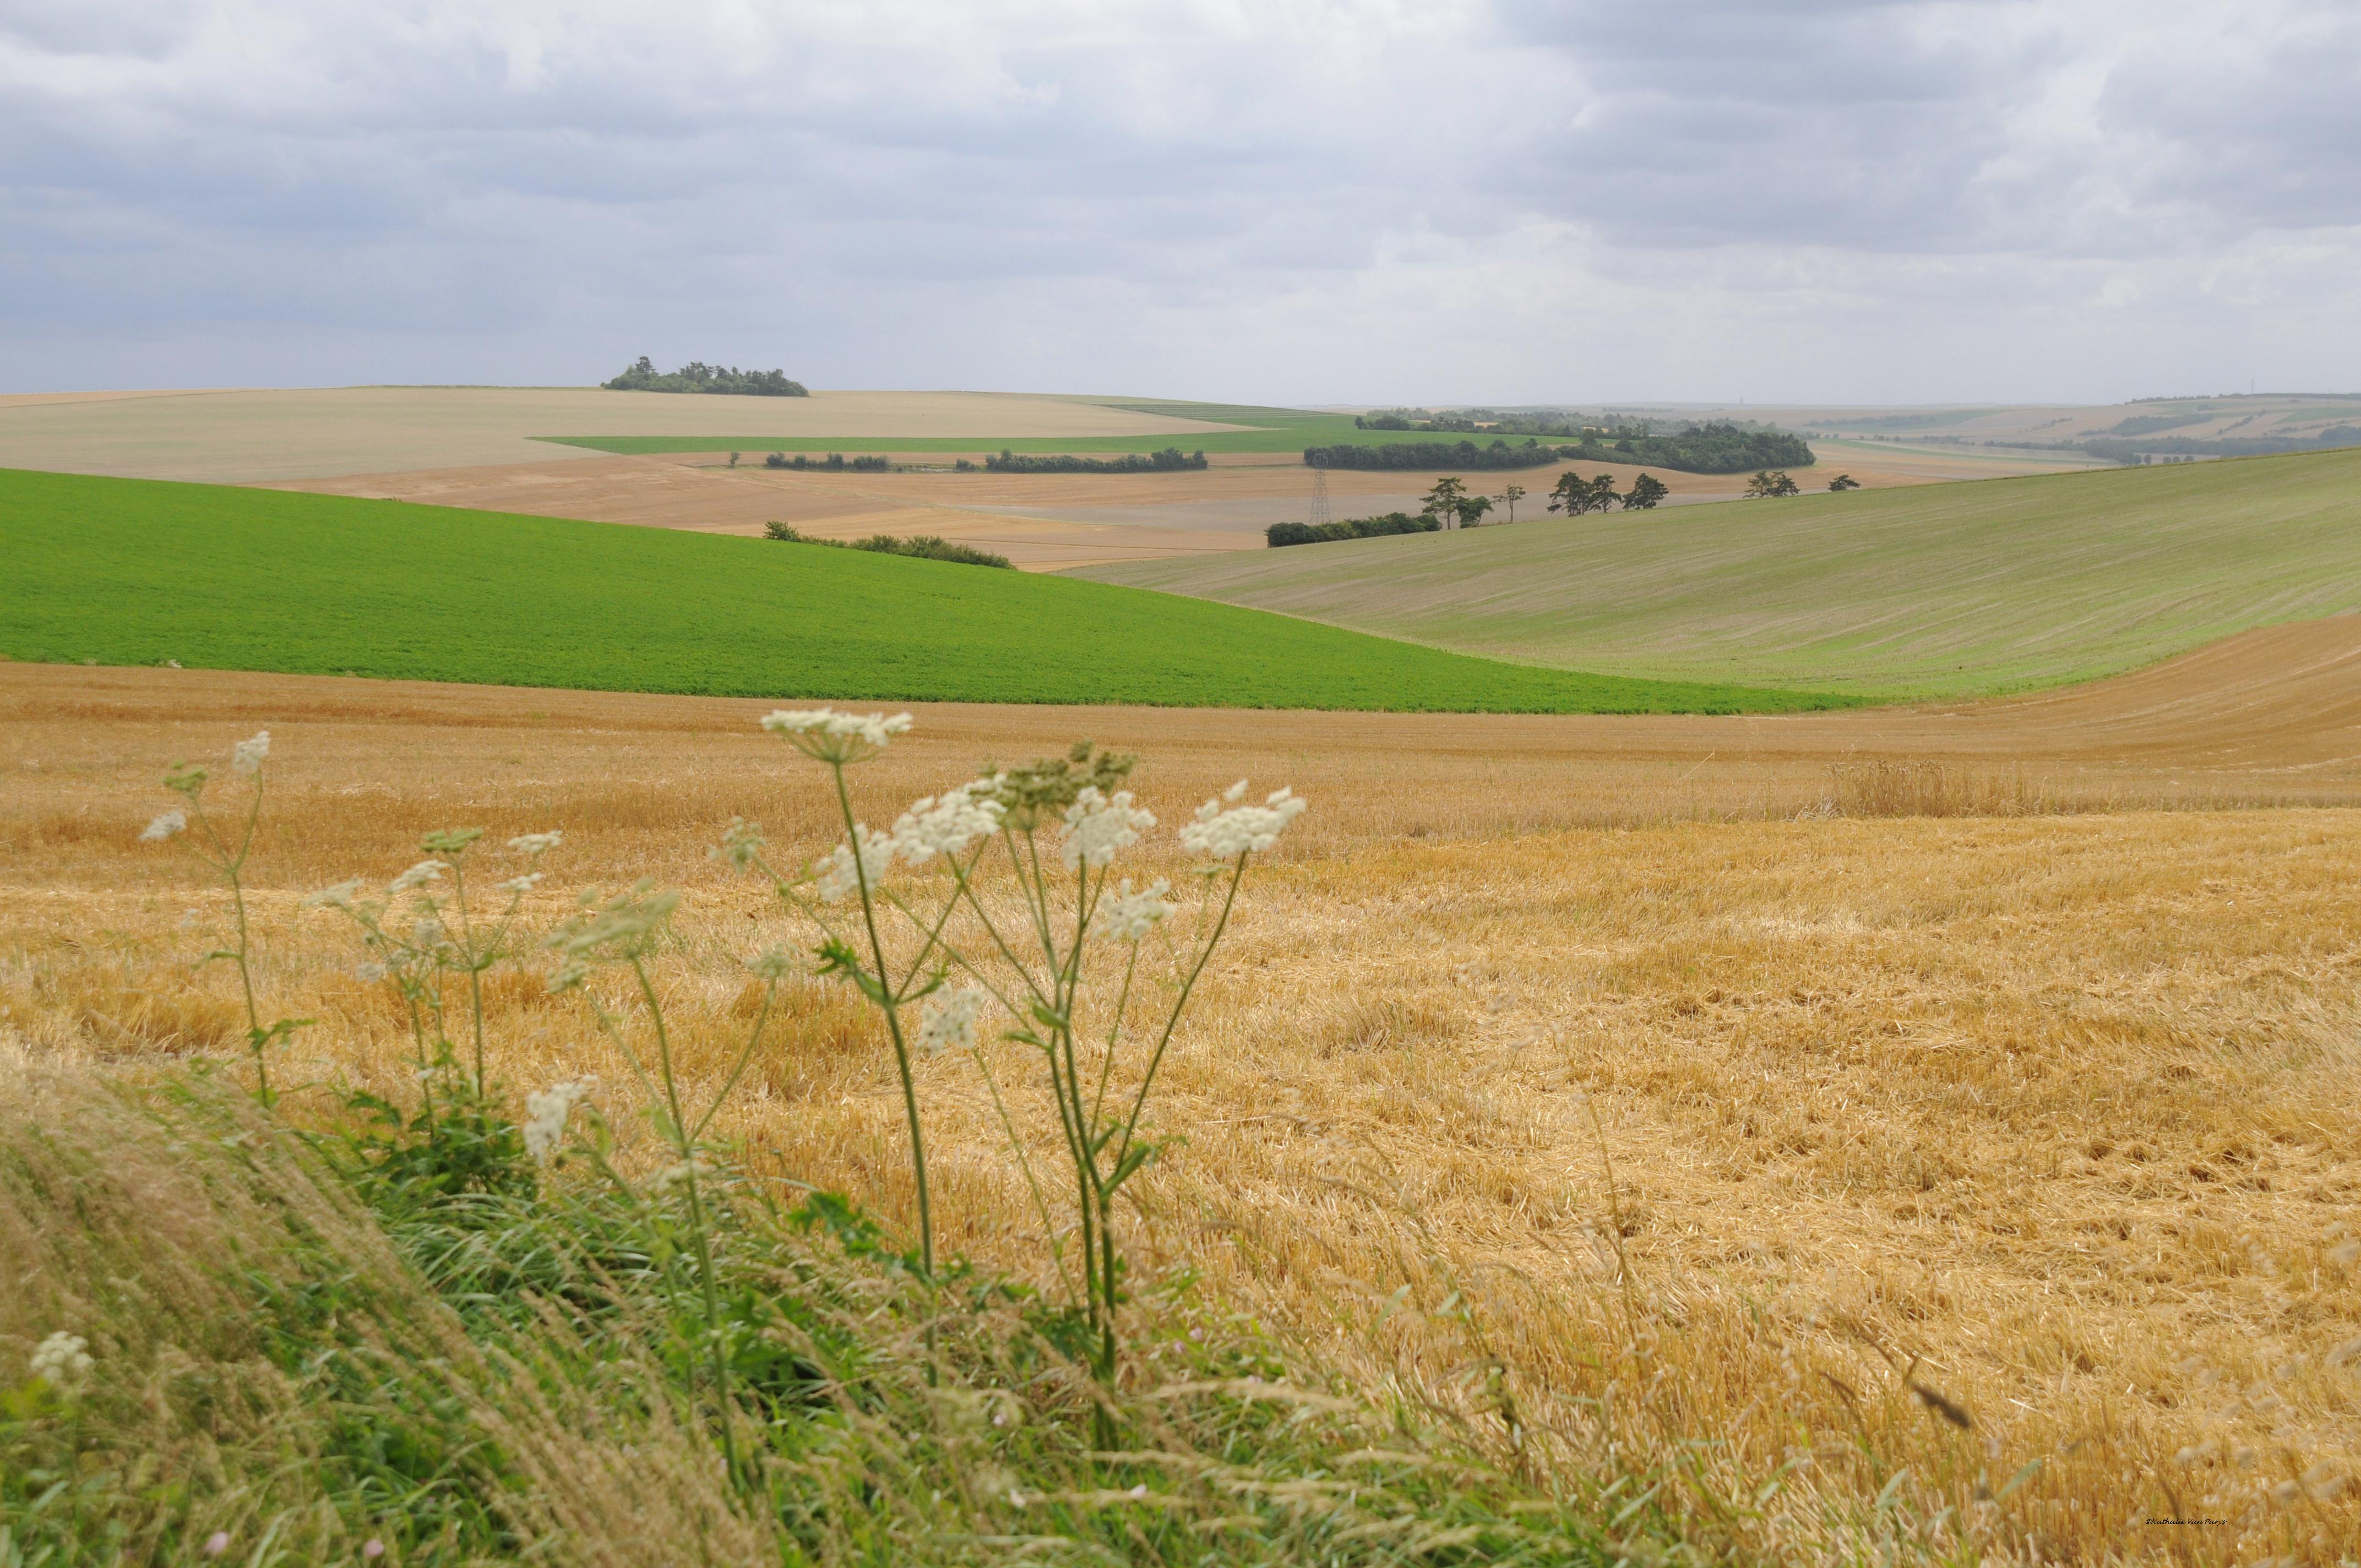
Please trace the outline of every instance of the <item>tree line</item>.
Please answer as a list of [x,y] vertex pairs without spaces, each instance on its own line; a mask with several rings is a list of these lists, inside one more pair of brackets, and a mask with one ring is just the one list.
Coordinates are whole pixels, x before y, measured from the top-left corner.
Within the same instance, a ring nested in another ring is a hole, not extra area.
[[[1509,521],[1514,522],[1517,505],[1531,492],[1512,483],[1497,499],[1469,489],[1465,479],[1455,476],[1438,478],[1418,514],[1397,512],[1319,524],[1283,521],[1266,528],[1267,545],[1279,547],[1362,538],[1477,527],[1494,510],[1504,509]],[[1669,495],[1669,488],[1645,471],[1635,477],[1630,491],[1619,493],[1609,473],[1587,481],[1569,470],[1549,493],[1548,511],[1571,516],[1616,509],[1651,510]]]
[[1175,446],[1151,454],[1129,454],[1112,459],[1094,459],[1064,455],[1016,455],[1005,448],[996,456],[986,456],[984,466],[988,471],[1020,474],[1117,474],[1199,470],[1209,467],[1208,458],[1202,450],[1185,455]]
[[648,356],[643,356],[617,377],[600,384],[604,389],[783,397],[808,397],[808,389],[802,384],[785,377],[782,370],[746,370],[692,362],[671,373],[658,373]]
[[774,521],[765,524],[765,537],[774,541],[813,544],[909,557],[1009,569],[1015,569],[1007,557],[932,535],[917,535],[905,538],[881,533],[852,541],[828,540],[804,534],[785,521]]
[[1345,444],[1306,448],[1305,465],[1343,469],[1515,469],[1566,461],[1613,463],[1707,474],[1742,473],[1753,468],[1811,466],[1817,458],[1802,437],[1773,429],[1715,422],[1661,434],[1642,427],[1584,432],[1571,444],[1549,444],[1532,434],[1520,445],[1497,436],[1485,447],[1466,439],[1454,444],[1389,443],[1373,446]]

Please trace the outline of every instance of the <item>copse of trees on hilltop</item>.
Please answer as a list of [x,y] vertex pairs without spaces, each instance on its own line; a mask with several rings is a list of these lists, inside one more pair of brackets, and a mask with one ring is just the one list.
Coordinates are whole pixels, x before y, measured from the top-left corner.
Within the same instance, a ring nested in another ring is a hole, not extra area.
[[809,391],[803,384],[787,378],[780,369],[742,371],[733,367],[726,367],[694,361],[671,373],[658,373],[648,356],[643,356],[617,377],[601,384],[605,389],[779,397],[809,397]]
[[1268,548],[1363,538],[1439,531],[1441,519],[1433,514],[1411,514],[1398,511],[1378,516],[1338,521],[1318,525],[1300,522],[1279,522],[1265,530]]
[[1750,499],[1796,496],[1800,493],[1800,487],[1791,476],[1783,470],[1757,471],[1745,487],[1742,494]]
[[1202,450],[1185,455],[1174,446],[1151,454],[1129,454],[1111,459],[1097,459],[1064,455],[1016,455],[1007,449],[985,459],[984,468],[994,472],[1021,474],[1118,474],[1202,470],[1210,466]]

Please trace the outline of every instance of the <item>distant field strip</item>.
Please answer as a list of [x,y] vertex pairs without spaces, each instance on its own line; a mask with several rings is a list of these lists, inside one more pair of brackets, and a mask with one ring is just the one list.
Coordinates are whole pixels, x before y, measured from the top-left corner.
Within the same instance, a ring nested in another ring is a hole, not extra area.
[[873,438],[798,436],[785,442],[776,436],[710,435],[550,435],[536,440],[620,455],[741,450],[749,453],[881,453],[915,452],[975,454],[1005,450],[1016,453],[1149,453],[1170,446],[1209,453],[1298,453],[1306,447],[1373,441],[1454,445],[1469,438],[1464,434],[1387,432],[1375,434],[1356,429],[1351,416],[1273,408],[1178,402],[1104,403],[1100,406],[1163,420],[1194,420],[1251,428],[1187,433],[1053,437],[1011,435],[1005,438],[954,437]]
[[1584,674],[1468,657],[1251,610],[1060,578],[755,540],[307,494],[0,470],[0,543],[9,565],[0,612],[0,653],[17,660],[194,666],[611,690],[872,700],[947,700],[1480,712],[1737,712],[1827,707],[1845,698]]
[[2361,609],[2361,451],[2055,475],[1532,521],[1477,530],[1085,568],[1073,575],[1254,606],[1456,650],[1589,670],[1895,696],[1988,694],[2081,680],[2134,668],[2247,628]]

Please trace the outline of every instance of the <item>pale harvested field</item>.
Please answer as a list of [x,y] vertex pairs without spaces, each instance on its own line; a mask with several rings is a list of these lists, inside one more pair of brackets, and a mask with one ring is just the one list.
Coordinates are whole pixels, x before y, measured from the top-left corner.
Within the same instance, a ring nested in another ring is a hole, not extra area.
[[363,388],[41,395],[0,400],[0,466],[128,477],[234,483],[528,462],[549,467],[599,455],[529,439],[551,435],[745,433],[796,437],[1037,437],[1191,433],[1233,427],[1137,413],[1102,404],[1047,396],[980,392],[819,391],[801,400],[609,391],[592,388]]
[[[1208,470],[1179,474],[1025,476],[944,473],[833,474],[765,469],[752,450],[734,469],[719,453],[609,455],[541,445],[533,461],[286,479],[271,488],[716,532],[756,534],[774,519],[824,538],[848,539],[876,533],[931,533],[995,551],[1026,569],[1047,570],[1261,548],[1268,524],[1308,517],[1311,477],[1295,454],[1217,454]],[[1881,452],[1850,467],[1828,462],[1805,475],[1823,483],[1841,468],[1872,489],[2045,469]],[[1335,471],[1328,476],[1333,515],[1345,517],[1417,510],[1435,474]],[[1511,482],[1525,488],[1517,516],[1545,516],[1546,492],[1562,467],[1523,473],[1472,475],[1471,488],[1498,497]],[[1666,473],[1671,505],[1735,499],[1746,478]],[[1607,471],[1627,489],[1639,468],[1579,464],[1585,477]],[[956,455],[896,454],[896,464],[950,463]]]
[[[1880,793],[1839,768],[1872,757],[1936,764],[2013,806],[2048,790],[2069,805],[2361,798],[2361,622],[2260,631],[2123,681],[2010,705],[1770,719],[1580,719],[930,707],[913,738],[856,777],[873,820],[991,757],[1026,758],[1082,733],[1150,753],[1141,790],[1167,823],[1238,773],[1302,787],[1316,808],[1258,880],[1168,1077],[1161,1119],[1189,1140],[1152,1178],[1132,1241],[1147,1263],[1201,1268],[1207,1291],[1277,1323],[1342,1369],[1401,1380],[1498,1435],[1497,1364],[1535,1451],[1598,1471],[1664,1464],[1664,1497],[1706,1530],[1787,1560],[1831,1556],[1850,1530],[2062,1560],[2333,1563],[2359,1529],[2361,1097],[2354,982],[2361,954],[2361,810],[2349,806],[1905,819],[1818,815]],[[237,1025],[227,972],[191,967],[221,905],[180,858],[134,842],[162,765],[270,725],[274,796],[258,863],[268,1011],[320,1019],[297,1050],[313,1073],[399,1092],[405,1050],[388,1001],[350,978],[354,950],[294,895],[347,874],[390,876],[429,827],[565,828],[553,889],[651,876],[686,886],[686,940],[665,981],[700,1071],[713,1072],[744,993],[734,963],[790,931],[702,853],[733,814],[817,848],[825,828],[809,767],[752,729],[763,704],[206,674],[0,666],[0,1025],[35,1050],[136,1066],[231,1045]],[[733,1128],[764,1166],[908,1212],[889,1067],[840,996],[811,991],[774,1042]],[[950,1245],[1014,1267],[1031,1266],[1033,1223],[972,1065],[942,1060],[926,1072]],[[518,1086],[587,1070],[622,1080],[585,1016],[522,975],[495,984],[500,1072]],[[1945,1421],[1910,1384],[1953,1402],[1972,1425]]]

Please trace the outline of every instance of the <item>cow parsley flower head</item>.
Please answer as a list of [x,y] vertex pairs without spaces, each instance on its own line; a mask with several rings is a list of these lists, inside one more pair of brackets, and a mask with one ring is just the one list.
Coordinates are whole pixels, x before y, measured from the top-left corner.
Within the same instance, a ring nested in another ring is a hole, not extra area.
[[356,979],[363,983],[376,983],[386,980],[390,971],[383,963],[373,960],[365,960],[357,966],[354,972]]
[[937,1055],[948,1049],[970,1050],[977,1044],[979,1021],[989,994],[979,986],[962,986],[938,992],[927,1008],[915,1041],[919,1051]]
[[420,918],[414,923],[412,933],[412,946],[422,950],[433,949],[445,942],[448,933],[443,922],[431,915]]
[[595,1079],[564,1081],[528,1096],[522,1135],[528,1154],[538,1162],[545,1164],[563,1140],[566,1121],[574,1106],[591,1093],[597,1084]]
[[867,760],[884,750],[893,737],[906,732],[914,722],[907,712],[889,717],[883,714],[857,715],[827,708],[802,710],[774,710],[761,721],[763,729],[783,737],[802,752],[821,762],[840,764]]
[[389,893],[396,895],[418,889],[436,881],[449,869],[447,863],[438,860],[428,859],[416,863],[394,879],[389,885]]
[[250,776],[258,773],[269,752],[270,741],[269,731],[264,729],[233,746],[231,753],[231,763],[234,771]]
[[720,843],[709,853],[741,871],[753,867],[761,859],[766,841],[758,824],[733,816],[722,837]]
[[544,880],[544,873],[535,872],[520,875],[497,884],[497,890],[517,897],[522,897],[532,893],[540,882]]
[[1156,819],[1148,811],[1134,807],[1132,793],[1125,789],[1108,796],[1093,785],[1083,787],[1066,813],[1062,858],[1070,871],[1085,865],[1101,868],[1110,863],[1118,850],[1137,841],[1140,829],[1155,827]]
[[829,855],[812,862],[817,878],[816,894],[822,902],[836,903],[859,893],[863,881],[873,888],[890,866],[897,847],[894,838],[872,833],[864,824],[856,824],[854,832],[859,850],[859,865],[856,871],[852,845],[840,843]]
[[977,780],[935,796],[918,799],[896,820],[892,834],[896,852],[912,867],[923,864],[937,853],[954,858],[974,841],[996,832],[1006,807],[994,796],[998,785],[994,780]]
[[345,910],[352,909],[362,884],[357,879],[344,882],[321,890],[306,897],[302,903],[307,906],[316,906]]
[[[1234,805],[1224,811],[1222,799],[1209,799],[1199,808],[1192,822],[1180,829],[1180,841],[1185,850],[1217,860],[1230,861],[1248,852],[1268,850],[1289,824],[1306,808],[1307,804],[1284,787],[1269,795],[1263,806]],[[1234,801],[1243,795],[1244,780],[1223,797]]]
[[187,829],[187,819],[185,812],[179,808],[173,808],[155,817],[138,837],[142,842],[164,842]]
[[509,849],[531,857],[537,857],[557,847],[562,842],[563,835],[562,830],[551,830],[546,832],[528,833],[512,838],[506,842]]
[[94,1364],[84,1337],[59,1330],[43,1339],[29,1358],[29,1368],[32,1374],[57,1388],[69,1388],[80,1383],[91,1371]]
[[774,948],[765,951],[749,963],[749,970],[757,979],[775,984],[807,972],[796,957],[782,949]]
[[1174,913],[1175,906],[1163,897],[1170,890],[1170,883],[1162,878],[1136,894],[1126,878],[1116,894],[1106,898],[1098,910],[1099,929],[1113,939],[1133,943],[1142,941],[1155,926]]

